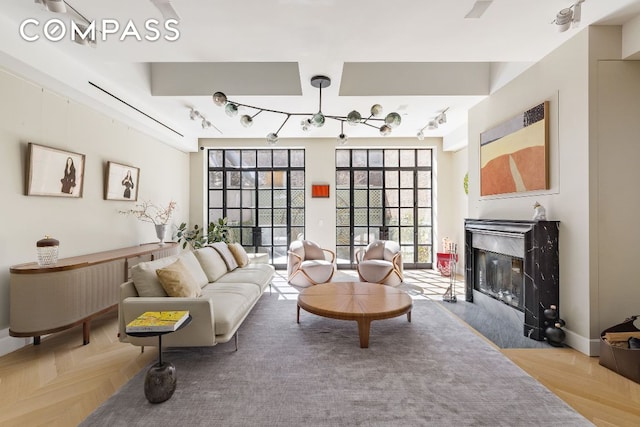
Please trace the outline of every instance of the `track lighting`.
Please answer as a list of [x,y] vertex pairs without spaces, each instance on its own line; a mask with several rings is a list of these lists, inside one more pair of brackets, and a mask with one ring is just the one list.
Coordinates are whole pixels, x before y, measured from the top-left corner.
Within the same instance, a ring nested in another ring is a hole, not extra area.
[[450,108],[448,107],[441,111],[438,115],[436,115],[434,119],[429,120],[427,124],[422,128],[418,132],[416,136],[420,141],[424,140],[424,131],[425,129],[429,130],[433,130],[437,129],[439,125],[446,124],[447,121],[446,112]]
[[45,7],[48,11],[56,13],[66,13],[67,11],[65,2],[62,0],[35,0],[34,2],[41,5]]
[[208,120],[198,111],[192,108],[190,108],[189,118],[192,120],[200,119],[201,121],[201,125],[202,129],[213,128],[221,134],[223,133]]
[[559,11],[556,16],[555,20],[553,21],[557,26],[558,32],[563,32],[568,30],[570,26],[574,27],[578,27],[581,20],[581,5],[586,0],[576,0],[578,1],[568,8],[564,8]]
[[[319,107],[317,112],[313,113],[289,112],[253,106],[229,100],[223,92],[215,92],[212,97],[215,105],[224,108],[226,114],[231,117],[238,116],[240,106],[258,111],[252,115],[245,114],[240,116],[240,123],[246,127],[251,126],[255,117],[263,111],[285,115],[286,118],[278,130],[267,135],[267,143],[272,144],[277,143],[279,132],[291,116],[308,116],[299,123],[303,131],[309,131],[313,128],[323,127],[327,119],[341,121],[341,132],[338,138],[339,142],[346,143],[347,137],[344,133],[343,126],[344,122],[353,126],[364,125],[378,129],[381,135],[385,136],[391,133],[392,129],[400,125],[401,117],[397,112],[391,112],[385,118],[381,117],[383,110],[381,105],[375,104],[371,107],[369,117],[363,117],[358,111],[353,110],[345,116],[325,115],[322,111],[322,89],[330,86],[331,78],[324,76],[318,75],[311,78],[310,85],[319,89]],[[373,122],[381,122],[380,126],[373,124]]]
[[[74,21],[74,24],[78,32],[72,27],[72,31],[74,31],[72,36],[72,40],[76,43],[82,45],[88,45],[92,47],[96,47],[97,43],[97,39],[95,30],[93,33],[87,31],[89,27],[84,24],[78,23]],[[89,37],[85,38],[81,37],[80,34],[89,34]]]

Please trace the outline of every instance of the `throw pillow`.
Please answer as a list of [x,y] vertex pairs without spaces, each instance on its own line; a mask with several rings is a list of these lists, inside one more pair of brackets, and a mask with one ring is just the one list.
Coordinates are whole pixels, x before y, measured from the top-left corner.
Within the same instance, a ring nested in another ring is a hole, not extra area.
[[159,280],[168,296],[173,297],[198,297],[202,295],[201,289],[182,261],[179,258],[177,261],[164,268],[155,270]]
[[238,267],[238,264],[235,259],[233,255],[225,242],[216,242],[211,245],[220,255],[223,259],[227,267],[227,271],[232,271]]
[[227,267],[224,261],[217,251],[210,247],[204,247],[194,251],[195,255],[206,275],[209,282],[214,282],[227,273]]
[[249,263],[249,258],[245,250],[240,243],[229,243],[228,246],[229,249],[233,255],[239,267],[246,267]]
[[201,288],[207,285],[209,282],[208,278],[201,265],[195,255],[192,251],[183,252],[180,256],[180,259],[184,265],[186,269],[191,275],[195,281]]
[[162,258],[153,261],[141,262],[131,268],[131,277],[137,292],[140,297],[166,297],[167,295],[158,279],[156,272],[157,269],[166,267],[176,261],[177,256],[172,256],[168,257]]
[[380,259],[384,259],[384,254],[385,242],[380,240],[370,243],[367,247],[362,260]]

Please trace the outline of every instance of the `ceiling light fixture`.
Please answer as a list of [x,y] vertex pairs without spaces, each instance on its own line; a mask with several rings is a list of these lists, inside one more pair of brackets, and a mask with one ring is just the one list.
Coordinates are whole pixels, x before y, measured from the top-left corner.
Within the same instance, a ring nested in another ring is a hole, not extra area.
[[43,5],[48,11],[56,13],[66,13],[67,10],[65,2],[62,0],[35,0],[34,2],[37,4]]
[[425,129],[429,130],[433,130],[437,129],[439,125],[446,124],[447,121],[446,112],[450,108],[448,107],[441,111],[438,115],[436,115],[434,119],[429,120],[425,126],[419,130],[416,136],[420,141],[424,140],[424,131]]
[[563,32],[568,30],[571,25],[574,28],[578,27],[580,23],[581,19],[581,4],[585,2],[585,0],[577,0],[573,5],[567,8],[561,9],[557,14],[555,20],[552,22],[555,23],[559,32]]
[[208,120],[198,111],[192,108],[190,109],[189,118],[194,121],[197,119],[200,119],[202,128],[205,129],[212,127],[213,128],[221,134],[223,133],[214,125]]
[[90,35],[86,38],[81,37],[74,29],[72,35],[72,40],[76,43],[82,45],[88,45],[92,47],[97,47],[97,38],[96,31],[92,32],[88,32],[88,26],[84,24],[79,23],[75,23],[80,33]]
[[150,0],[154,5],[160,12],[165,20],[171,19],[175,19],[176,21],[180,21],[180,17],[177,12],[173,7],[170,0]]
[[[307,131],[314,127],[322,127],[327,119],[332,119],[341,122],[341,132],[338,138],[341,143],[345,143],[347,139],[343,129],[344,123],[355,126],[360,124],[378,129],[381,135],[385,136],[391,133],[392,129],[400,125],[402,119],[398,113],[392,112],[381,118],[383,109],[381,105],[375,104],[371,107],[369,116],[365,118],[356,110],[351,111],[347,116],[326,115],[322,111],[322,89],[330,86],[331,79],[325,76],[318,75],[311,77],[310,85],[319,89],[319,107],[317,113],[288,112],[249,105],[229,100],[223,92],[214,92],[213,97],[214,104],[224,108],[227,115],[231,117],[237,116],[239,107],[245,107],[257,111],[254,115],[245,114],[240,117],[241,124],[246,127],[251,126],[254,117],[263,112],[270,112],[287,116],[276,132],[267,134],[267,143],[272,144],[277,143],[280,131],[291,116],[308,116],[300,122],[302,130]],[[370,122],[381,122],[380,127]]]
[[343,145],[347,143],[348,139],[348,138],[344,133],[344,121],[341,121],[341,132],[338,137],[337,140],[339,144]]

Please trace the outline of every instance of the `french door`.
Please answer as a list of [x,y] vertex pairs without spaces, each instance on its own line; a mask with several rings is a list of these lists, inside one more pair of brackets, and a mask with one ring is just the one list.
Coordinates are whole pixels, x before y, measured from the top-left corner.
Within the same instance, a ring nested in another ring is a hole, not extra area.
[[248,252],[265,253],[269,254],[270,262],[277,268],[286,268],[288,245],[304,232],[305,216],[305,153],[303,149],[209,149],[208,154],[208,222],[217,222],[219,218],[226,217],[231,230],[233,240],[241,243]]
[[405,268],[432,268],[432,149],[337,149],[336,154],[336,248],[339,268],[355,268],[355,252],[372,241],[378,239],[395,241],[400,244]]

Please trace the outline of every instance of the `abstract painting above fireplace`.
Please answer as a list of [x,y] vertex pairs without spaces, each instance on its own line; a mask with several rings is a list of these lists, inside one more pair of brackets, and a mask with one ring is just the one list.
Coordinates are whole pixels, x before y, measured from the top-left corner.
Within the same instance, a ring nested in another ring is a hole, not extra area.
[[549,153],[549,102],[546,101],[525,111],[513,118],[480,134],[480,186],[481,196],[549,189],[548,157]]
[[473,302],[474,292],[479,292],[494,299],[496,304],[505,304],[524,313],[523,335],[539,341],[544,340],[545,319],[543,311],[551,305],[559,306],[559,221],[533,221],[474,219],[465,219],[465,271],[466,301]]

